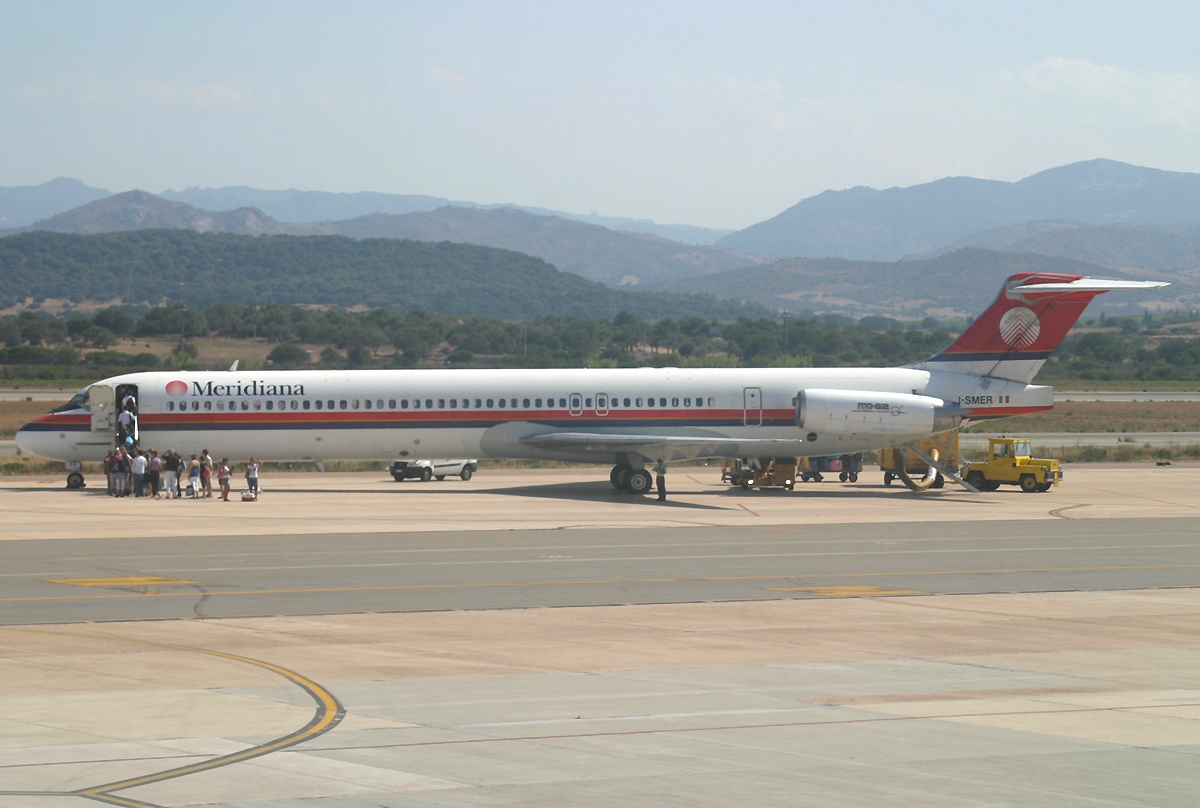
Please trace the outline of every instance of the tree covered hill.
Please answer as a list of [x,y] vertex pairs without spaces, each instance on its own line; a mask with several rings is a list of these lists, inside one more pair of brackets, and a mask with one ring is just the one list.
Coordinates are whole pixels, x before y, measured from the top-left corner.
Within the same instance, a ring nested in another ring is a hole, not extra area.
[[143,230],[89,235],[31,232],[0,239],[0,310],[33,299],[67,298],[74,302],[121,300],[128,304],[182,303],[203,308],[220,303],[325,305],[345,308],[363,306],[400,311],[419,309],[448,314],[520,319],[551,315],[605,318],[623,310],[644,317],[700,316],[725,319],[767,313],[763,307],[694,294],[640,293],[612,289],[556,269],[538,258],[507,250],[464,244],[385,239],[355,239],[339,236],[251,236],[181,230]]

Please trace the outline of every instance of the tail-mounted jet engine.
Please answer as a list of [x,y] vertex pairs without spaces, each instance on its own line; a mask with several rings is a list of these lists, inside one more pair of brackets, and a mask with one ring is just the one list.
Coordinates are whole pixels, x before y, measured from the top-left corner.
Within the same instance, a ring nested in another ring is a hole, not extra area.
[[800,429],[823,436],[879,437],[881,445],[894,445],[959,427],[967,411],[934,397],[888,392],[829,389],[807,389],[799,392],[797,399],[796,422]]

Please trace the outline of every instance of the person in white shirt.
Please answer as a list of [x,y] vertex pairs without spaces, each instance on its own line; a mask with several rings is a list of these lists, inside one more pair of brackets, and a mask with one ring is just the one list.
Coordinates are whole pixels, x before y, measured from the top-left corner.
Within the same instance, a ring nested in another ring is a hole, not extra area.
[[136,497],[142,497],[145,493],[145,474],[147,466],[147,457],[139,451],[135,450],[134,455],[131,460],[131,467],[133,482],[134,493]]

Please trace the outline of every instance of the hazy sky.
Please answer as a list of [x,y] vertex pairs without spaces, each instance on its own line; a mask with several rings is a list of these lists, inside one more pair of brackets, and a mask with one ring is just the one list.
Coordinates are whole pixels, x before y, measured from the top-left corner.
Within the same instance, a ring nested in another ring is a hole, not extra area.
[[905,186],[956,174],[1012,181],[1051,166],[1098,157],[1175,170],[1200,172],[1200,3],[1067,2],[597,3],[453,2],[27,2],[1,0],[0,16],[0,185],[28,185],[67,175],[113,191],[223,185],[428,194],[485,203],[505,202],[719,227],[744,227],[828,188]]

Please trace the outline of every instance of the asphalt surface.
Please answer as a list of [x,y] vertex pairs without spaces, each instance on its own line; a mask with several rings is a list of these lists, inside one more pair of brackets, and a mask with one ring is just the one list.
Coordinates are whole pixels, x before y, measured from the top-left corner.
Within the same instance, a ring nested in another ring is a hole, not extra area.
[[0,623],[12,625],[88,621],[398,612],[759,600],[887,594],[963,594],[1189,587],[1200,583],[1200,520],[1172,518],[1026,522],[990,521],[745,528],[727,527],[626,530],[599,529],[281,536],[179,536],[12,542],[0,547]]

